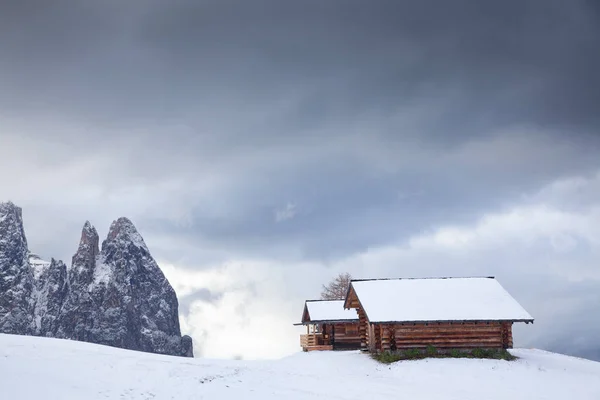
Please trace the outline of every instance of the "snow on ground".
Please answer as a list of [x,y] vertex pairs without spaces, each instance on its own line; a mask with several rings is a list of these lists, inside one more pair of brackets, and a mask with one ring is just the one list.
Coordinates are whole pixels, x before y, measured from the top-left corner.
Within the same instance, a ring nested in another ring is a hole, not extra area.
[[358,352],[321,352],[299,353],[277,361],[241,361],[194,359],[149,354],[72,341],[0,334],[0,398],[25,400],[166,399],[291,399],[368,399],[372,398],[469,400],[562,399],[600,399],[600,363],[537,350],[513,350],[521,359],[513,362],[489,360],[436,359],[400,362],[390,365],[383,365]]

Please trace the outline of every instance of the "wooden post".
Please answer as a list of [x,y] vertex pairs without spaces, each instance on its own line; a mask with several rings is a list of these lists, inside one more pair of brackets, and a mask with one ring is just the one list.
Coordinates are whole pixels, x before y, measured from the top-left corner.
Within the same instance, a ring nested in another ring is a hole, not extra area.
[[330,342],[332,346],[332,347],[335,351],[335,324],[332,324],[331,327],[331,338]]
[[376,348],[376,347],[375,326],[373,324],[367,323],[367,347],[370,352],[375,352]]

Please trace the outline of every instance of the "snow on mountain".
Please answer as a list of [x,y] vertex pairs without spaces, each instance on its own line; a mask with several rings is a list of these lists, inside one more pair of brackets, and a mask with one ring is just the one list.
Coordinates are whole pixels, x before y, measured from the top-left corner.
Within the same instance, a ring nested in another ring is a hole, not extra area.
[[102,243],[102,250],[98,248],[99,239],[95,228],[87,222],[84,226],[78,251],[73,258],[73,263],[70,270],[70,291],[63,305],[61,320],[56,336],[86,341],[124,348],[164,354],[192,356],[191,338],[181,336],[178,313],[178,301],[174,291],[151,255],[142,238],[130,220],[126,218],[120,218],[112,223],[107,238]]
[[458,359],[428,359],[416,361],[404,361],[389,365],[380,364],[361,352],[322,352],[300,353],[276,361],[240,361],[192,359],[151,354],[71,341],[0,334],[0,386],[3,398],[12,399],[77,400],[144,399],[163,400],[214,399],[291,399],[346,399],[399,398],[433,400],[475,400],[558,399],[600,400],[600,363],[537,350],[514,349],[510,351],[521,359],[515,361]]
[[39,255],[32,253],[28,254],[28,261],[30,265],[33,270],[34,278],[39,280],[39,278],[51,264],[51,262],[43,260]]

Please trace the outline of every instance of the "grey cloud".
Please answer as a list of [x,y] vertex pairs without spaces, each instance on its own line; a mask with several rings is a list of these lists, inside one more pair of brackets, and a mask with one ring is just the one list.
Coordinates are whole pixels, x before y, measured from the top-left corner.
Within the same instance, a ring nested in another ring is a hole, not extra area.
[[180,314],[187,315],[189,314],[191,305],[195,301],[200,301],[209,303],[213,303],[217,302],[222,298],[223,294],[221,293],[213,293],[211,290],[204,288],[195,291],[191,294],[183,296],[179,296],[179,310]]
[[[101,231],[122,214],[132,218],[157,257],[200,268],[238,257],[274,259],[284,266],[299,260],[320,260],[325,265],[374,247],[402,241],[421,232],[444,224],[473,223],[483,214],[524,201],[552,203],[573,211],[594,206],[596,189],[590,187],[577,199],[537,191],[556,179],[597,173],[599,152],[600,56],[600,12],[596,1],[408,2],[385,0],[371,1],[178,1],[85,2],[25,0],[0,3],[0,180],[0,199],[11,199],[23,206],[26,227],[34,251],[68,260],[75,250],[82,222],[89,218]],[[294,217],[277,225],[273,213],[290,202],[296,205]],[[220,294],[200,292],[198,298],[211,302]],[[181,300],[185,309],[196,297]],[[526,283],[536,282],[536,276],[527,276]],[[500,272],[513,266],[497,266]],[[419,193],[407,197],[397,193]]]
[[72,7],[71,2],[58,2],[35,9],[32,5],[16,13],[12,4],[6,6],[2,47],[8,55],[3,75],[28,94],[23,100],[39,99],[43,107],[60,107],[99,117],[109,124],[112,117],[135,121],[184,118],[199,127],[219,106],[246,105],[258,102],[269,108],[280,98],[302,94],[294,112],[295,126],[315,126],[320,121],[367,110],[390,114],[416,100],[446,95],[454,101],[445,104],[438,122],[429,122],[439,141],[451,125],[463,134],[478,131],[492,123],[533,123],[574,128],[590,128],[599,122],[593,105],[599,102],[597,79],[598,16],[587,2],[454,2],[450,4],[431,1],[413,3],[382,0],[368,5],[362,2],[273,2],[146,2],[118,8],[112,3]]

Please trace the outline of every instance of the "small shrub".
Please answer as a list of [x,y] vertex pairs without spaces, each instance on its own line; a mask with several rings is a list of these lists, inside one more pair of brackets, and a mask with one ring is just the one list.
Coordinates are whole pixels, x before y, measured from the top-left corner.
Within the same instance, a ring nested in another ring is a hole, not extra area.
[[476,358],[483,358],[485,357],[485,353],[483,349],[477,348],[471,352],[471,355]]
[[508,350],[504,349],[502,349],[498,351],[499,358],[508,361],[512,361],[517,359],[518,357],[515,356],[511,354]]
[[463,353],[457,349],[453,349],[447,354],[452,358],[459,358],[463,356]]
[[426,352],[427,356],[432,357],[439,355],[437,350],[434,346],[430,345],[428,345],[426,349]]
[[382,363],[388,364],[403,360],[413,360],[422,359],[430,357],[441,358],[467,358],[490,359],[494,359],[510,361],[518,359],[505,349],[483,349],[479,348],[468,351],[462,351],[458,349],[453,349],[441,352],[432,346],[428,346],[423,352],[423,349],[414,348],[401,351],[387,351],[376,354],[372,354],[372,358]]
[[423,358],[423,354],[422,353],[419,349],[415,348],[413,348],[405,351],[404,353],[407,359],[414,359]]
[[403,359],[399,353],[395,352],[386,351],[378,354],[374,354],[373,357],[374,358],[379,361],[386,364],[392,363]]

